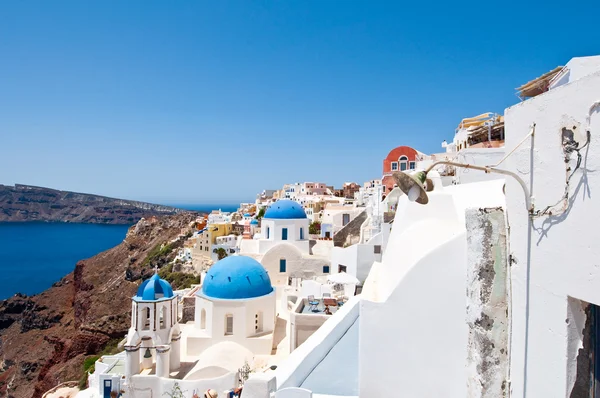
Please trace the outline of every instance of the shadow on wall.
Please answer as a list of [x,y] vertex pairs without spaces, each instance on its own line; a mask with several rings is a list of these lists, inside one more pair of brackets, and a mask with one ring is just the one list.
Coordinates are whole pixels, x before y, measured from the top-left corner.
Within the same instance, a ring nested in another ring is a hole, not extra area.
[[317,243],[317,241],[315,240],[309,240],[309,254],[311,255],[315,254],[313,252],[313,248]]
[[[539,216],[548,215],[540,227],[536,227],[532,222],[533,229],[540,235],[536,244],[538,246],[544,238],[548,236],[548,233],[553,226],[562,222],[567,218],[579,193],[580,189],[584,187],[583,200],[587,199],[591,199],[591,191],[588,180],[587,172],[596,172],[587,168],[587,161],[589,149],[589,145],[586,144],[586,150],[582,163],[582,158],[578,150],[577,152],[578,156],[577,165],[572,172],[566,162],[568,175],[566,183],[564,196],[555,204],[547,207],[543,210],[538,212],[534,217]],[[573,195],[569,196],[570,179],[580,167],[583,162],[582,173]],[[564,210],[557,215],[552,215],[552,210],[564,201]]]

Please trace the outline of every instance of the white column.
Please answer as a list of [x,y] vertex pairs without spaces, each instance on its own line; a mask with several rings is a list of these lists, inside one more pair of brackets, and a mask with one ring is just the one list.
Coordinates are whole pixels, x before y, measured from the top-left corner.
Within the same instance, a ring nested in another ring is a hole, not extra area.
[[131,321],[131,328],[133,328],[137,330],[136,325],[136,318],[137,314],[136,309],[136,305],[135,301],[132,301]]
[[182,333],[178,332],[173,334],[171,342],[170,361],[170,370],[175,370],[180,368],[180,363],[181,355],[180,348],[181,338],[181,334]]
[[150,309],[150,330],[152,331],[156,331],[156,308],[155,304],[149,307]]
[[125,346],[126,356],[126,366],[125,364],[126,377],[127,381],[133,375],[139,374],[140,370],[140,353],[139,355],[140,350],[139,346]]
[[170,370],[170,345],[160,345],[156,347],[156,376],[161,377],[168,378]]

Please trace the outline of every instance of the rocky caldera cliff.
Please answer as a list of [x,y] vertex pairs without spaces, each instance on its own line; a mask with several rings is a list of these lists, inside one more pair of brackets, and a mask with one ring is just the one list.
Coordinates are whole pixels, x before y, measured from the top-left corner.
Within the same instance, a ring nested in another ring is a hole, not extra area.
[[132,224],[144,217],[175,214],[182,211],[172,207],[128,200],[117,199],[95,195],[56,190],[47,188],[16,184],[15,186],[0,185],[0,222],[33,221],[49,221],[110,224]]
[[142,280],[152,275],[154,265],[164,265],[177,250],[157,250],[161,245],[170,243],[169,248],[175,249],[183,243],[185,235],[191,231],[189,226],[198,214],[185,212],[176,215],[145,219],[130,228],[125,239],[121,244],[90,259],[78,262],[74,271],[45,292],[32,297],[15,296],[0,303],[0,397],[38,397],[60,382],[79,379],[82,374],[82,365],[85,358],[99,352],[109,340],[124,337],[130,324],[131,299]]

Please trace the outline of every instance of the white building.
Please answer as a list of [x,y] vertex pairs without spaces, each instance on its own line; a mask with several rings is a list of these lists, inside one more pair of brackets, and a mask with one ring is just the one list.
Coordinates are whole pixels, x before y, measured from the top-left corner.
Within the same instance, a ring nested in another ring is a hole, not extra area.
[[[323,395],[374,397],[598,397],[600,338],[596,325],[600,324],[600,301],[597,230],[600,207],[595,204],[594,189],[600,186],[600,140],[600,56],[572,60],[565,66],[521,87],[522,97],[533,97],[506,110],[506,147],[513,151],[501,167],[512,174],[503,179],[443,187],[440,178],[431,178],[434,185],[426,205],[410,202],[406,195],[400,197],[389,241],[380,263],[373,264],[361,295],[350,300],[285,361],[275,371],[253,376],[245,383],[244,398],[265,398],[275,391],[278,398]],[[345,369],[331,378],[330,369]]]
[[333,236],[349,223],[365,209],[351,205],[342,205],[328,204],[323,211],[323,214],[321,220],[321,237],[326,238],[333,238]]
[[275,322],[275,294],[268,274],[263,266],[254,259],[244,256],[232,256],[219,261],[209,269],[202,284],[202,288],[196,297],[194,329],[186,336],[186,356],[198,356],[210,346],[226,341],[238,344],[255,354],[271,355]]
[[268,362],[277,346],[273,339],[276,322],[276,310],[275,293],[266,270],[254,259],[242,256],[231,256],[214,264],[205,276],[200,290],[195,293],[195,315],[193,323],[179,325],[178,320],[178,298],[173,292],[169,283],[155,275],[142,283],[132,301],[132,319],[125,346],[125,352],[111,356],[104,356],[96,362],[95,371],[89,378],[90,387],[80,393],[82,397],[112,397],[111,393],[123,393],[126,397],[138,398],[150,396],[161,396],[171,394],[176,382],[181,389],[200,394],[209,389],[216,389],[220,394],[238,387],[239,377],[238,370],[247,363],[255,367]]
[[213,210],[208,216],[208,220],[207,225],[214,224],[222,224],[231,222],[231,217],[228,213],[224,213],[220,210]]
[[329,274],[329,259],[324,256],[311,254],[311,250],[308,231],[309,221],[302,207],[296,202],[289,200],[281,200],[272,204],[267,210],[261,221],[261,233],[258,239],[245,239],[241,241],[240,254],[250,256],[260,261],[270,274],[273,285],[278,286],[284,286],[289,284],[291,278],[301,278],[310,279],[316,276]]

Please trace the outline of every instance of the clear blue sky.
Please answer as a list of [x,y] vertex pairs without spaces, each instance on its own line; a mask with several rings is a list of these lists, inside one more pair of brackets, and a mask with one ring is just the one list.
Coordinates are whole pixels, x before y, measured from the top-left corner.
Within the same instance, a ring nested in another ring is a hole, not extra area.
[[457,2],[439,1],[221,1],[76,1],[4,1],[0,3],[0,184],[24,183],[164,203],[209,203],[248,200],[262,188],[278,188],[286,182],[317,180],[337,185],[350,180],[361,182],[381,175],[382,160],[393,146],[408,145],[428,153],[439,152],[442,139],[451,139],[459,119],[488,111],[500,112],[518,101],[513,88],[577,56],[600,54],[599,1],[558,2],[546,1]]

